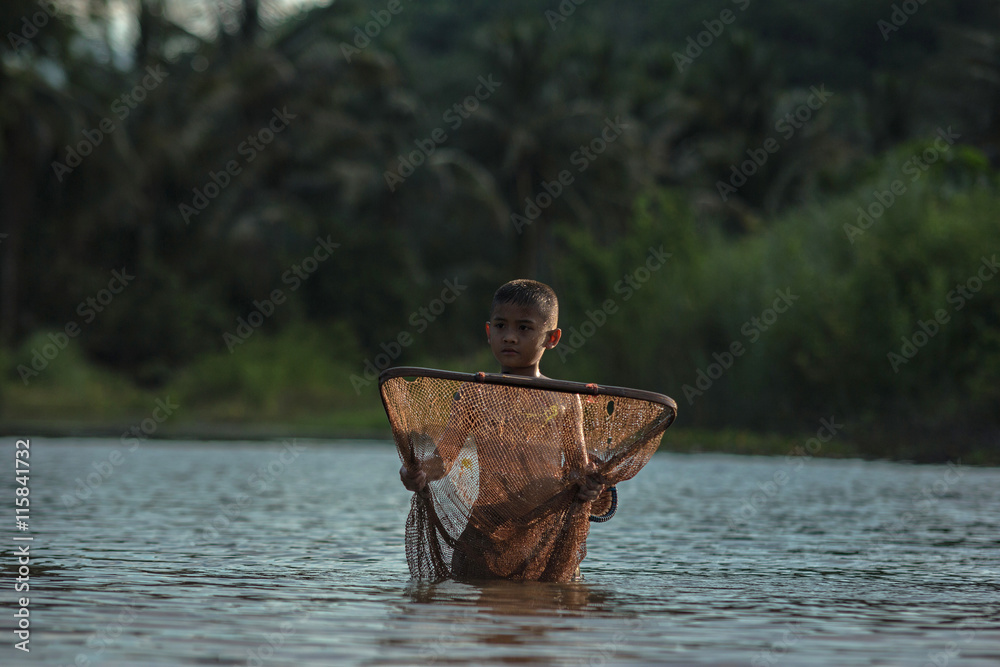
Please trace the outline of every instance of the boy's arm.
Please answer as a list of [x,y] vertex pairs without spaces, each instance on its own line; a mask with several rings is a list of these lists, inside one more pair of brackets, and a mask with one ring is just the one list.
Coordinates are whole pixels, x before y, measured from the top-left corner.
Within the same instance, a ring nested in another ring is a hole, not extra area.
[[470,398],[463,387],[461,398],[456,402],[449,416],[449,420],[430,457],[417,462],[418,466],[417,470],[411,472],[404,463],[400,470],[400,477],[404,487],[411,491],[426,494],[425,488],[428,482],[435,481],[446,476],[457,457],[468,435],[470,428],[469,410]]
[[422,470],[427,474],[427,481],[435,481],[444,477],[448,474],[452,465],[457,458],[466,439],[469,429],[463,414],[458,420],[454,420],[455,412],[464,412],[464,408],[454,411],[433,452],[431,457],[421,462]]
[[574,394],[570,398],[563,427],[564,431],[564,442],[566,446],[566,459],[569,470],[580,476],[579,481],[580,486],[577,496],[577,500],[585,502],[596,500],[603,491],[605,487],[596,472],[596,467],[590,460],[587,452],[583,426],[583,414],[581,398],[578,394]]
[[587,471],[590,465],[583,428],[583,413],[581,399],[578,394],[572,394],[567,397],[564,404],[565,408],[562,427],[564,448],[567,466],[569,470],[581,473]]

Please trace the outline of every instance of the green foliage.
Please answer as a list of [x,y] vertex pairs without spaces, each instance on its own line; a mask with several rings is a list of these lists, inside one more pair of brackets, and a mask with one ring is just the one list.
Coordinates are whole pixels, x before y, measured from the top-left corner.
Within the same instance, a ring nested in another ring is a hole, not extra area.
[[179,372],[172,385],[185,404],[193,407],[204,418],[227,420],[258,420],[278,422],[294,421],[303,417],[334,410],[349,411],[356,408],[359,403],[348,381],[349,376],[363,369],[350,367],[349,362],[359,356],[357,345],[349,329],[341,323],[322,327],[296,324],[273,336],[257,333],[229,353],[214,353],[202,357]]
[[56,416],[57,420],[108,419],[139,411],[142,405],[142,397],[135,392],[127,380],[87,361],[78,340],[65,338],[60,331],[39,332],[28,338],[14,351],[0,352],[0,394],[4,399],[0,404],[0,415],[9,420],[48,420]]
[[[853,427],[876,435],[961,424],[976,436],[995,429],[1000,365],[995,280],[957,309],[948,296],[971,279],[981,256],[1000,249],[996,231],[1000,52],[993,2],[925,3],[899,30],[883,36],[878,25],[893,9],[861,0],[802,3],[671,2],[557,3],[435,0],[408,4],[364,44],[354,41],[373,17],[365,2],[334,1],[282,22],[279,3],[262,2],[261,24],[236,1],[220,6],[218,30],[180,5],[165,13],[152,1],[133,3],[138,36],[126,49],[111,41],[99,1],[86,19],[67,7],[25,42],[0,40],[0,351],[0,408],[5,416],[78,416],[92,400],[96,415],[124,415],[165,390],[181,397],[192,420],[310,420],[334,406],[346,424],[372,423],[373,385],[355,393],[351,378],[403,333],[414,340],[390,362],[493,369],[480,332],[489,298],[496,286],[518,275],[549,281],[561,296],[564,342],[543,363],[552,376],[646,387],[676,395],[688,424],[808,431],[820,416],[850,414]],[[14,369],[70,321],[82,333],[26,388]],[[894,365],[886,358],[942,307],[950,318],[913,358]],[[92,320],[81,321],[80,309],[122,267],[137,278]],[[286,300],[231,354],[224,338],[278,290]],[[945,125],[962,137],[925,172],[906,169]],[[737,18],[682,68],[677,58],[724,8]],[[0,9],[0,34],[19,33],[37,3],[13,0]],[[684,392],[738,343],[746,350],[690,402]],[[438,297],[446,279],[468,286],[456,301],[418,326],[414,319]],[[905,190],[868,228],[858,227],[858,206],[866,210],[898,180]],[[341,245],[306,277],[291,279],[320,239]],[[722,188],[770,138],[777,145],[732,193]],[[753,322],[774,305],[781,290],[797,297],[765,330]],[[782,120],[805,109],[810,119],[788,137],[779,129]],[[808,107],[814,86],[834,93],[820,108]],[[475,97],[482,76],[501,82],[489,95]],[[277,111],[289,118],[278,132],[268,128]],[[611,141],[601,134],[610,122],[622,131]],[[573,181],[551,194],[562,173]],[[149,71],[167,73],[154,86]]]
[[[713,428],[728,425],[783,430],[805,429],[832,415],[849,422],[856,438],[874,424],[904,419],[910,432],[954,426],[964,433],[986,423],[995,425],[1000,371],[996,332],[1000,330],[1000,276],[993,265],[1000,243],[994,215],[1000,204],[1000,183],[995,175],[982,170],[982,158],[967,148],[915,176],[905,171],[907,161],[931,145],[919,142],[901,147],[881,160],[872,177],[849,194],[781,216],[767,231],[751,237],[729,238],[712,233],[670,235],[670,229],[694,229],[693,213],[669,205],[679,197],[660,193],[657,211],[641,205],[628,235],[605,249],[586,237],[570,237],[560,271],[568,285],[582,285],[589,302],[571,293],[564,310],[563,328],[577,327],[620,277],[642,264],[642,247],[664,243],[675,256],[585,344],[566,358],[565,371],[576,379],[610,383],[625,382],[664,391],[677,397],[684,422]],[[887,192],[893,181],[905,182],[905,191],[865,230],[855,237],[859,205],[866,208]],[[778,295],[784,291],[794,299],[786,309]],[[745,351],[730,357],[734,343]],[[787,311],[767,313],[778,305]]]
[[[360,355],[350,330],[340,323],[324,326],[293,324],[275,336],[257,332],[231,352],[208,352],[172,374],[169,384],[146,390],[85,360],[77,341],[72,341],[57,354],[48,333],[40,333],[27,340],[14,354],[0,351],[2,378],[0,385],[0,419],[7,421],[47,421],[57,414],[59,420],[84,420],[123,423],[137,415],[146,414],[157,398],[168,397],[181,406],[171,423],[257,423],[336,428],[342,431],[376,431],[384,421],[372,389],[358,397],[347,380],[351,374],[364,372],[350,364]],[[24,383],[18,370],[37,368],[43,363],[36,359],[44,359],[48,365]]]

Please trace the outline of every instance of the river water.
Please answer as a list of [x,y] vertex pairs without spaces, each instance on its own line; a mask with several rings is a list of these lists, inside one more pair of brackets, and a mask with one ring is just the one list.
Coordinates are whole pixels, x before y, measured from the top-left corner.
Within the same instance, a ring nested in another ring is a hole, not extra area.
[[[0,564],[4,573],[0,665],[423,665],[474,664],[638,665],[661,664],[762,665],[1000,665],[1000,469],[833,460],[659,453],[636,478],[619,486],[619,514],[608,523],[592,525],[581,583],[565,584],[418,585],[409,581],[402,532],[410,498],[398,481],[396,451],[385,442],[224,443],[31,438],[29,530],[15,529],[14,437],[0,441],[6,471],[0,478],[0,503],[9,504],[9,526],[0,539]],[[14,649],[17,597],[29,596],[30,654]],[[30,544],[30,592],[15,593],[18,547]]]

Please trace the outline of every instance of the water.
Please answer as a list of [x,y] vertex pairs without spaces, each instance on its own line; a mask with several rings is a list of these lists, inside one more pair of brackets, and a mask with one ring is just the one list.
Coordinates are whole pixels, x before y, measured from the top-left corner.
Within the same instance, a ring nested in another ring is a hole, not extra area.
[[[386,443],[333,442],[253,443],[149,442],[130,449],[118,441],[31,439],[29,533],[17,533],[12,523],[0,541],[0,564],[4,573],[0,665],[413,665],[482,664],[633,665],[666,664],[759,665],[995,665],[1000,663],[1000,470],[815,459],[658,454],[636,479],[621,485],[619,513],[610,523],[592,526],[582,583],[569,584],[417,585],[409,582],[402,535],[409,497],[398,481],[396,452]],[[15,535],[31,535],[30,655],[13,649],[12,614],[17,609]],[[0,478],[0,501],[13,509],[15,481],[12,466]],[[14,438],[0,440],[4,461],[13,462]]]

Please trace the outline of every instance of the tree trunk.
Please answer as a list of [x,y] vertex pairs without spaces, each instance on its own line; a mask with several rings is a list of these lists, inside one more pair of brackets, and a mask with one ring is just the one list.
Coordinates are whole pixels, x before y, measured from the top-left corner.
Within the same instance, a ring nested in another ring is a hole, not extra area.
[[243,4],[244,8],[243,15],[243,19],[241,29],[244,44],[253,44],[259,30],[259,0],[244,0]]
[[20,315],[18,311],[18,284],[20,251],[23,241],[23,231],[27,222],[33,215],[34,201],[37,185],[35,175],[36,157],[33,144],[25,130],[31,123],[30,119],[21,116],[18,121],[8,127],[4,141],[9,150],[0,166],[0,345],[11,346],[17,334]]

